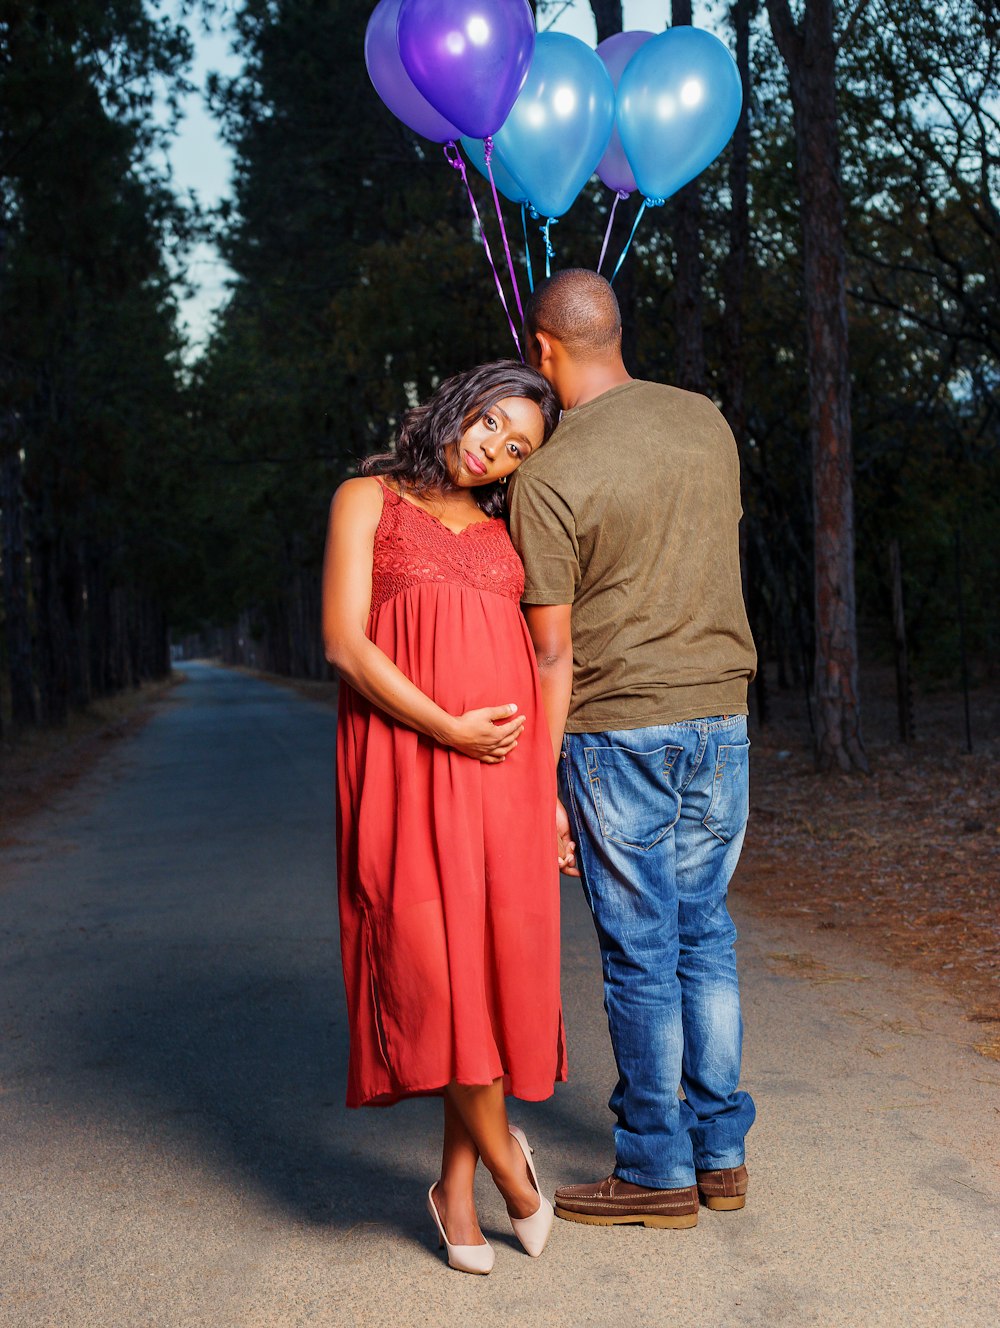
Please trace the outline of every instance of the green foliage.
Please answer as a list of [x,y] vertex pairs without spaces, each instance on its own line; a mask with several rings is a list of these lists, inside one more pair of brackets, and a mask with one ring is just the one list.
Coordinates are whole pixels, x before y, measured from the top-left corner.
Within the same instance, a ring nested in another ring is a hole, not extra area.
[[[230,619],[249,605],[280,602],[303,571],[316,576],[328,494],[363,454],[383,447],[401,410],[453,369],[511,350],[485,260],[477,249],[462,192],[434,146],[416,140],[386,113],[368,83],[361,54],[366,4],[250,1],[237,18],[245,75],[214,93],[237,157],[237,199],[224,221],[224,244],[238,281],[198,375],[198,414],[214,538],[240,549],[239,570],[218,575],[214,613]],[[841,36],[842,154],[848,196],[860,607],[871,649],[888,640],[886,540],[901,537],[917,660],[936,671],[954,662],[954,531],[964,525],[973,643],[981,650],[997,631],[995,603],[977,589],[995,584],[978,523],[996,504],[997,262],[995,160],[985,133],[996,94],[997,32],[976,0],[908,0],[851,9]],[[801,256],[793,131],[783,68],[762,16],[755,27],[751,164],[751,254],[745,301],[745,351],[750,427],[746,452],[748,543],[754,554],[757,630],[790,678],[811,654],[811,504]],[[638,373],[669,380],[675,363],[670,206],[647,214],[620,284]],[[723,267],[729,243],[726,160],[702,177],[706,343],[713,391],[721,395],[724,380]],[[554,233],[558,266],[595,264],[611,199],[595,182]],[[621,206],[609,253],[616,256],[634,216],[635,198]],[[492,211],[480,181],[476,186],[488,226]],[[516,238],[520,219],[507,207],[508,228]]]
[[238,278],[206,354],[197,368],[194,392],[201,452],[200,488],[211,538],[240,551],[238,567],[210,561],[204,615],[228,620],[245,607],[280,600],[300,573],[317,574],[329,496],[362,456],[386,446],[401,411],[448,374],[472,361],[513,354],[459,180],[436,145],[418,142],[382,107],[367,78],[362,54],[367,5],[289,0],[281,6],[251,3],[241,9],[236,28],[246,68],[239,79],[214,85],[214,100],[237,154],[235,206],[223,216],[223,249]]
[[[175,90],[190,49],[186,30],[152,17],[141,0],[89,4],[50,0],[43,4],[0,4],[0,417],[0,451],[23,458],[23,496],[30,541],[38,687],[46,716],[59,719],[67,696],[82,703],[92,690],[115,685],[96,662],[108,653],[87,588],[106,601],[118,588],[125,601],[164,604],[185,558],[180,462],[185,419],[178,375],[180,353],[168,253],[183,242],[189,222],[149,163],[149,153],[162,137],[152,115],[156,89]],[[137,680],[144,670],[137,650],[122,676]],[[115,649],[128,656],[131,626],[123,627]]]
[[[457,368],[514,352],[460,181],[436,146],[414,138],[382,106],[368,81],[361,51],[370,4],[344,0],[246,0],[236,8],[234,34],[245,65],[238,79],[213,81],[210,97],[236,155],[235,195],[216,218],[221,247],[236,276],[205,355],[181,375],[171,285],[196,224],[149,165],[162,134],[151,111],[155,89],[174,99],[183,88],[190,36],[144,0],[0,1],[0,408],[18,427],[0,431],[0,447],[21,447],[34,530],[69,550],[82,542],[112,578],[156,597],[178,631],[244,618],[282,668],[316,672],[316,593],[328,497],[363,455],[385,447],[402,410]],[[957,668],[956,547],[960,549],[969,645],[985,661],[998,638],[1000,247],[998,125],[1000,46],[994,8],[977,0],[879,0],[840,9],[840,134],[847,207],[860,617],[869,654],[889,650],[887,541],[900,539],[913,652],[925,674],[947,676]],[[750,174],[751,243],[743,310],[749,432],[744,457],[755,630],[790,682],[811,657],[811,504],[801,255],[793,130],[784,73],[761,10],[754,28]],[[619,281],[635,372],[669,381],[676,363],[670,206],[648,212]],[[711,391],[721,400],[726,368],[724,267],[730,243],[726,154],[702,178],[705,337]],[[557,266],[596,264],[611,199],[596,181],[553,233]],[[621,204],[608,255],[617,257],[639,200]],[[501,256],[487,187],[469,171],[497,258]],[[519,252],[520,216],[505,204],[508,230]],[[530,231],[536,276],[542,265],[540,236]]]

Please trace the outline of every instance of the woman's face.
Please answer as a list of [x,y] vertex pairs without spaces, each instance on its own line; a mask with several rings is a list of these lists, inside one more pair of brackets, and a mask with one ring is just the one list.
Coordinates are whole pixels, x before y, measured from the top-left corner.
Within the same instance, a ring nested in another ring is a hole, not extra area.
[[463,488],[478,487],[496,482],[510,474],[535,450],[541,446],[544,435],[544,421],[540,408],[535,402],[519,397],[507,397],[492,405],[463,433],[459,441],[448,445],[444,450],[445,461],[454,484]]

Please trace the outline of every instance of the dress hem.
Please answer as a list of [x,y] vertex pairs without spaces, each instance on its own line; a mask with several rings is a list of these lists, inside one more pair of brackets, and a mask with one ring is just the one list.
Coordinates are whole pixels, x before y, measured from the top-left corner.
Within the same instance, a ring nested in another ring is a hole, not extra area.
[[[450,1080],[425,1086],[408,1087],[360,1097],[354,1099],[348,1094],[345,1105],[350,1109],[390,1106],[407,1099],[425,1096],[442,1096],[448,1083],[454,1082],[471,1087],[485,1087],[494,1081],[467,1080],[460,1077],[455,1080]],[[553,1079],[552,1087],[542,1091],[535,1090],[519,1091],[505,1082],[504,1095],[528,1102],[542,1102],[553,1096],[556,1083],[567,1082],[567,1075],[563,1070]],[[509,1076],[503,1076],[506,1082]]]

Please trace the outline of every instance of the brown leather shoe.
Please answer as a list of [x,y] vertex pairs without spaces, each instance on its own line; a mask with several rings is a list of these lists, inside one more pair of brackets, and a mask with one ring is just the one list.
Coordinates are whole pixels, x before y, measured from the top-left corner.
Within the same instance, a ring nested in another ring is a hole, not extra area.
[[735,1168],[727,1168],[716,1170],[696,1171],[698,1196],[708,1209],[719,1211],[730,1211],[743,1208],[745,1204],[748,1179],[748,1173],[745,1164]]
[[632,1184],[612,1175],[595,1183],[560,1187],[555,1194],[555,1215],[567,1220],[594,1225],[641,1224],[648,1228],[687,1228],[696,1226],[698,1218],[698,1192],[696,1186],[671,1189],[651,1189]]

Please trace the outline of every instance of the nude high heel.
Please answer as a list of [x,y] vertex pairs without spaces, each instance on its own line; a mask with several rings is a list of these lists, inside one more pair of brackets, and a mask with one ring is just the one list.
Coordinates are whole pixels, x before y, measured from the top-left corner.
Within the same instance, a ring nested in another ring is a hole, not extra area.
[[448,1240],[432,1195],[437,1181],[429,1189],[427,1197],[427,1208],[439,1232],[439,1247],[445,1247],[449,1266],[454,1269],[472,1274],[486,1275],[490,1273],[494,1265],[495,1253],[492,1246],[488,1243],[470,1246],[452,1245]]
[[542,1252],[550,1234],[554,1219],[554,1211],[551,1203],[541,1193],[535,1168],[532,1158],[532,1151],[523,1132],[518,1126],[509,1126],[510,1133],[521,1149],[527,1165],[529,1176],[540,1200],[539,1206],[535,1213],[526,1218],[518,1218],[510,1217],[512,1227],[522,1246],[531,1257],[537,1258]]

